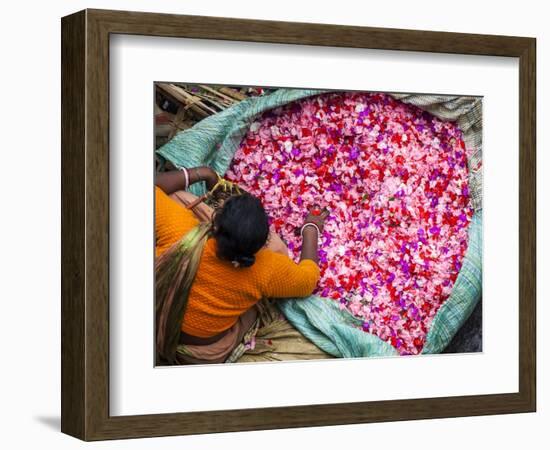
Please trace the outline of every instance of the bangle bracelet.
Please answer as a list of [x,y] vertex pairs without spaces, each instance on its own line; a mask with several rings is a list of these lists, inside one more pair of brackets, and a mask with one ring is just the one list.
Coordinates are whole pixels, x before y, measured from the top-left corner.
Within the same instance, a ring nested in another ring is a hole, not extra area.
[[178,169],[184,173],[185,181],[185,186],[184,190],[187,190],[189,187],[189,174],[188,170],[184,167],[183,166]]
[[310,222],[306,222],[301,228],[300,230],[300,234],[303,239],[303,232],[306,227],[310,226],[314,227],[317,231],[317,236],[319,237],[321,234],[319,227],[314,223]]

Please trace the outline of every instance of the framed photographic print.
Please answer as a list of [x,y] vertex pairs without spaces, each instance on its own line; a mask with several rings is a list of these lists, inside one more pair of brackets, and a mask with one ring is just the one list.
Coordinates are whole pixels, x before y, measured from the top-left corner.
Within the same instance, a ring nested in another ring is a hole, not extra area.
[[87,440],[158,436],[449,417],[534,411],[536,403],[535,262],[535,39],[529,38],[96,10],[87,10],[62,18],[62,432]]

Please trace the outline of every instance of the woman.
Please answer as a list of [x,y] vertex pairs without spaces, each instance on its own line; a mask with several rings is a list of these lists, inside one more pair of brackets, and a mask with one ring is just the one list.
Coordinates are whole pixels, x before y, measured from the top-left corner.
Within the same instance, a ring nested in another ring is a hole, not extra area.
[[[188,248],[181,243],[195,231],[200,221],[212,223],[205,233],[202,254],[197,257],[197,269],[194,278],[187,271],[187,265],[168,281],[181,279],[190,283],[182,320],[176,324],[180,327],[178,344],[184,344],[185,354],[178,352],[178,363],[218,363],[224,361],[254,323],[256,318],[255,305],[263,298],[282,298],[305,297],[311,295],[319,279],[317,244],[327,213],[314,208],[307,216],[301,230],[303,241],[300,262],[297,264],[289,258],[286,247],[277,235],[269,233],[268,217],[260,201],[247,193],[230,197],[214,215],[206,205],[196,202],[191,194],[183,192],[193,183],[204,181],[208,189],[212,189],[218,181],[218,175],[207,166],[157,174],[155,185],[155,219],[157,268],[171,266],[162,262],[179,248]],[[171,358],[166,351],[163,356],[171,362]],[[183,205],[192,206],[192,210],[188,209]],[[164,325],[159,326],[164,333]]]

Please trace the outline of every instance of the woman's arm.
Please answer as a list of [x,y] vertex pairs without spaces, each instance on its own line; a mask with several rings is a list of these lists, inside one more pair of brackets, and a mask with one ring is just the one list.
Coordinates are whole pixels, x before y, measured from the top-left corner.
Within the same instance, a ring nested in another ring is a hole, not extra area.
[[[185,190],[186,186],[186,178],[183,170],[174,170],[176,171],[161,172],[156,174],[155,180],[155,184],[160,188],[168,195],[179,190]],[[218,178],[216,172],[210,168],[205,166],[204,166],[187,169],[189,176],[189,185],[202,181],[206,182],[207,189],[211,189],[217,182]]]
[[287,298],[306,297],[312,294],[320,278],[320,270],[318,265],[313,260],[307,259],[303,259],[298,264],[287,256],[276,253],[272,253],[270,260],[271,265],[270,272],[262,289],[262,295],[269,298],[282,299]]
[[317,226],[305,226],[302,230],[303,239],[300,261],[308,259],[318,264],[318,244],[319,232],[323,231],[324,222],[329,213],[326,209],[320,211],[318,207],[314,207],[309,213],[305,220],[304,224],[311,223]]
[[[300,261],[297,265],[291,259],[286,256],[278,254],[273,257],[274,266],[269,282],[265,288],[264,296],[275,298],[306,297],[312,294],[320,278],[320,270],[318,264],[318,232],[316,227],[312,226],[307,226],[303,228],[303,241]],[[316,225],[321,233],[325,220],[329,213],[326,209],[322,211],[317,208],[312,209],[306,218],[305,223],[312,223]]]

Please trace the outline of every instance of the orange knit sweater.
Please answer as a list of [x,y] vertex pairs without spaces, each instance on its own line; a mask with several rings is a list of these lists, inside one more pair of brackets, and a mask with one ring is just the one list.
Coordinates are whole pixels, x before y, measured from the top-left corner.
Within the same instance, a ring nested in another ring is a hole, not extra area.
[[[256,255],[256,262],[250,267],[236,268],[228,261],[223,261],[216,256],[216,239],[210,238],[207,242],[198,268],[196,277],[191,288],[186,311],[182,321],[182,330],[191,335],[199,337],[211,337],[231,327],[238,320],[239,316],[264,297],[284,298],[289,297],[304,297],[310,295],[318,282],[320,274],[317,264],[310,260],[304,260],[297,264],[288,257],[267,249],[261,249]],[[193,213],[180,205],[169,197],[159,188],[155,186],[155,214],[156,256],[160,255],[198,223]]]

